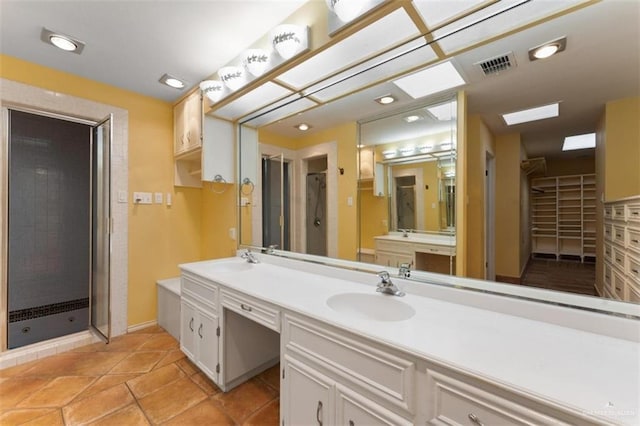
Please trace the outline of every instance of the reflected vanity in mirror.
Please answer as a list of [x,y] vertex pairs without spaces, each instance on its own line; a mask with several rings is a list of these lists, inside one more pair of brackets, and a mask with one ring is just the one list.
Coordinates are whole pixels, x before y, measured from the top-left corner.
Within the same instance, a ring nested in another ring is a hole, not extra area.
[[455,273],[455,218],[456,120],[457,101],[453,98],[375,119],[360,122],[359,139],[359,170],[358,187],[361,213],[359,222],[360,228],[359,260],[384,266],[398,267],[405,265],[412,269],[449,274]]
[[[460,1],[460,10],[450,11],[452,18],[432,16],[431,0],[385,3],[378,18],[313,58],[274,77],[274,83],[297,91],[239,118],[240,246],[263,247],[276,246],[280,250],[376,264],[394,268],[408,263],[412,269],[521,284],[529,261],[537,255],[531,250],[538,226],[531,210],[536,177],[595,175],[597,214],[589,219],[587,245],[596,256],[577,257],[576,264],[593,261],[586,285],[605,298],[603,247],[603,202],[640,194],[640,183],[624,177],[640,170],[637,160],[637,120],[630,119],[640,96],[637,2],[488,2],[471,5]],[[560,102],[557,117],[508,125],[501,114],[552,104]],[[594,132],[599,135],[597,148],[563,152],[563,137]],[[564,36],[566,48],[550,58],[538,59],[532,53],[535,47]],[[376,32],[391,35],[376,51],[358,52],[352,47]],[[571,305],[562,293],[541,290],[528,297]],[[448,88],[430,90],[425,87],[450,75],[454,69],[462,79]],[[490,291],[519,295],[519,286],[493,285]],[[439,78],[420,74],[449,63],[448,71]],[[396,101],[385,106],[375,101],[385,95]],[[589,52],[594,49],[603,57],[594,62]],[[402,81],[408,76],[417,76],[409,86]],[[417,246],[397,248],[407,240]],[[613,50],[607,46],[630,46]]]

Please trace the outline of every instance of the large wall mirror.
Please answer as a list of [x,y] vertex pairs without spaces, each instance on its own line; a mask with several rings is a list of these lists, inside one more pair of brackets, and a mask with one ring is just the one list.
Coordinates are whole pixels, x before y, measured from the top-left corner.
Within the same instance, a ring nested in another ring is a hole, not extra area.
[[[576,262],[594,262],[596,276],[603,273],[598,253],[602,245],[602,200],[638,194],[638,151],[617,168],[601,162],[603,148],[562,151],[564,137],[596,132],[602,144],[607,125],[617,120],[614,105],[632,115],[640,93],[639,3],[634,1],[473,1],[445,2],[418,0],[393,3],[388,14],[307,61],[279,75],[270,83],[296,91],[239,119],[240,192],[239,197],[240,245],[283,250],[398,267],[408,263],[411,269],[515,283],[533,255],[536,224],[531,212],[533,179],[544,176],[593,175],[597,215],[592,219],[591,256],[577,256]],[[518,124],[507,124],[502,114],[558,103],[559,115]],[[535,57],[533,49],[554,40],[560,52],[543,60]],[[452,69],[462,78],[443,88],[433,84],[450,78]],[[635,150],[638,144],[637,125],[620,134],[635,135],[628,148]],[[562,300],[561,293],[549,291],[539,298]],[[449,66],[438,74],[433,69],[442,64]],[[374,54],[372,39],[381,44]],[[388,95],[393,103],[379,102]]]

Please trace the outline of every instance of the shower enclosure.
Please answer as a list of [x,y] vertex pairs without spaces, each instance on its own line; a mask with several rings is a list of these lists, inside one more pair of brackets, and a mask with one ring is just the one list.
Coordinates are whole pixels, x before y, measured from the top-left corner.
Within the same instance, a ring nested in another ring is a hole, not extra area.
[[308,173],[306,177],[306,252],[309,254],[327,256],[327,222],[326,218],[327,210],[326,204],[327,200],[326,181],[326,172],[320,172],[318,173]]
[[7,226],[3,233],[6,239],[6,276],[4,276],[7,305],[7,345],[9,349],[85,330],[91,326],[109,339],[109,239],[110,118],[99,124],[69,120],[51,116],[10,109],[5,112],[7,123],[7,153],[8,185],[5,189]]
[[262,162],[262,214],[263,222],[262,233],[263,247],[274,245],[283,250],[290,250],[290,214],[289,177],[289,163],[285,161],[283,155],[278,155],[271,157],[263,157]]

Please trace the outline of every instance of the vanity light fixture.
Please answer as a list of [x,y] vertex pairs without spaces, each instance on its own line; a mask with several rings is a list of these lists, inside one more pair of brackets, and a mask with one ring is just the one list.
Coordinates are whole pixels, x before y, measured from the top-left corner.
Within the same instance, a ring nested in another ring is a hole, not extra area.
[[327,7],[337,15],[339,19],[343,22],[349,22],[358,16],[361,12],[366,1],[367,0],[326,0]]
[[234,66],[227,66],[219,69],[218,75],[220,79],[227,87],[233,91],[237,90],[244,85],[246,81],[244,69],[240,67]]
[[544,59],[549,57],[557,53],[564,51],[566,47],[566,36],[559,38],[548,42],[530,49],[529,49],[528,53],[530,61],[534,61],[540,59]]
[[76,54],[80,54],[85,47],[85,43],[70,36],[57,32],[55,32],[43,27],[41,33],[41,40],[46,43],[54,46],[64,51],[71,52]]
[[400,151],[401,155],[406,156],[415,153],[415,149],[416,150],[414,146],[407,146],[400,149]]
[[583,149],[595,148],[596,142],[596,137],[595,133],[587,133],[589,134],[584,134],[565,137],[562,149],[562,151],[576,150]]
[[365,148],[365,145],[363,144],[358,144],[357,147],[359,149]]
[[390,149],[388,150],[382,151],[382,155],[386,158],[392,158],[396,156],[397,154],[397,150],[395,149]]
[[431,151],[433,149],[433,145],[426,145],[419,147],[418,150],[423,153],[425,153]]
[[270,52],[264,49],[249,49],[244,52],[242,62],[245,67],[249,73],[255,77],[259,77],[265,72],[269,65],[270,61]]
[[448,142],[443,143],[439,144],[439,148],[442,150],[447,150],[452,148],[452,143]]
[[272,30],[270,38],[274,49],[280,56],[286,60],[291,58],[304,50],[308,49],[308,28],[309,27],[291,24],[284,24],[278,26]]
[[161,83],[169,86],[176,89],[183,89],[185,86],[185,82],[175,77],[168,74],[164,74],[159,80]]
[[205,96],[209,99],[214,103],[219,101],[223,97],[225,90],[225,85],[221,81],[215,80],[206,80],[201,82],[199,86]]
[[512,125],[549,118],[558,117],[559,115],[559,102],[547,105],[541,106],[505,114],[502,114],[503,119],[507,125]]
[[295,126],[294,127],[301,131],[306,131],[313,127],[306,123],[301,123]]
[[375,99],[376,102],[382,105],[387,105],[392,103],[396,101],[395,97],[394,97],[391,95],[385,95]]

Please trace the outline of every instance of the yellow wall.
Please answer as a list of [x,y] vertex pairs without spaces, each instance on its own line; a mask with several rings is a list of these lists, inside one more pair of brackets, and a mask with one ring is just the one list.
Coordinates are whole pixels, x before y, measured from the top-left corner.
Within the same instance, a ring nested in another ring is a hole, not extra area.
[[[441,231],[440,220],[440,204],[438,198],[438,161],[430,161],[416,164],[410,164],[394,165],[392,169],[397,170],[422,168],[423,182],[424,186],[420,188],[416,186],[415,191],[423,191],[423,216],[424,230],[431,231]],[[424,189],[426,185],[430,189]],[[431,206],[435,204],[435,208]]]
[[[201,221],[201,254],[203,259],[211,259],[236,256],[237,244],[238,233],[236,228],[237,224],[236,193],[238,187],[234,184],[228,184],[207,182],[203,184],[202,192]],[[232,239],[230,233],[231,228],[235,230],[236,239]],[[249,221],[249,229],[244,228],[250,233],[250,218]]]
[[[485,275],[485,249],[486,245],[485,224],[485,173],[487,152],[495,157],[495,146],[494,137],[478,115],[470,115],[467,119],[467,174],[468,178],[467,191],[468,200],[467,225],[467,277],[483,279]],[[495,223],[490,227],[495,230]]]
[[380,197],[374,196],[372,185],[370,182],[368,185],[361,188],[359,192],[360,198],[360,207],[361,215],[366,219],[361,221],[360,226],[360,238],[362,248],[375,249],[374,237],[387,234],[388,232],[388,204],[389,200],[387,196]]
[[173,194],[173,206],[155,205],[147,206],[129,204],[128,324],[132,325],[156,319],[156,280],[178,275],[178,263],[200,260],[201,195],[198,189],[173,188],[172,115],[172,105],[166,102],[11,57],[2,55],[0,59],[0,77],[125,109],[129,112],[129,193],[140,191],[168,192]]
[[636,97],[607,102],[605,112],[605,182],[604,192],[606,201],[640,194],[640,97]]
[[[495,137],[495,175],[496,179],[495,194],[495,219],[496,223],[495,232],[495,270],[497,276],[516,278],[520,277],[520,213],[520,187],[521,183],[520,176],[521,142],[519,134],[508,134]],[[469,181],[473,180],[470,176]],[[469,234],[470,238],[474,236]]]

